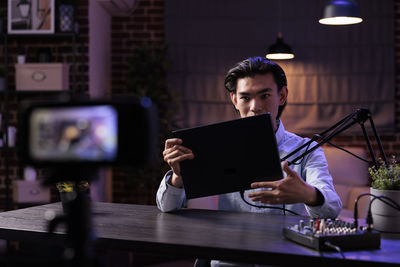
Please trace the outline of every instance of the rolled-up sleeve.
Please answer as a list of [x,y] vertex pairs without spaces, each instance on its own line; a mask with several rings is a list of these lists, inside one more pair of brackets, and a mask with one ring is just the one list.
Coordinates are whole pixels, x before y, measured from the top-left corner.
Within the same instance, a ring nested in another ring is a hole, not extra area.
[[311,185],[318,189],[324,197],[324,201],[322,205],[318,206],[311,206],[305,205],[307,211],[311,217],[318,218],[336,218],[340,212],[342,207],[342,203],[339,197],[334,188],[332,178],[329,172],[327,162],[323,151],[320,147],[312,153],[308,155],[303,167],[302,177],[305,178],[306,182]]
[[166,173],[161,182],[156,195],[156,200],[157,206],[161,211],[166,212],[172,211],[184,207],[186,201],[185,192],[183,188],[178,188],[168,184],[168,182],[172,175],[172,170]]

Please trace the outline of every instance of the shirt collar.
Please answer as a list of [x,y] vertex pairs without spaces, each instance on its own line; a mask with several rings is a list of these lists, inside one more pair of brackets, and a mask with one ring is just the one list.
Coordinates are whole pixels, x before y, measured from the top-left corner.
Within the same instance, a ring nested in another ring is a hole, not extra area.
[[277,126],[278,128],[275,134],[278,147],[280,146],[284,139],[285,128],[284,128],[283,124],[279,118],[277,121]]

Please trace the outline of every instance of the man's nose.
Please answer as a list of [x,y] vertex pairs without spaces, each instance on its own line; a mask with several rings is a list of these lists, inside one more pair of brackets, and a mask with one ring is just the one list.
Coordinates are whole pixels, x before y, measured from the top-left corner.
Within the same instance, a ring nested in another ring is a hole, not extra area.
[[258,101],[255,99],[251,101],[250,108],[252,112],[257,113],[261,111],[261,105],[260,101]]

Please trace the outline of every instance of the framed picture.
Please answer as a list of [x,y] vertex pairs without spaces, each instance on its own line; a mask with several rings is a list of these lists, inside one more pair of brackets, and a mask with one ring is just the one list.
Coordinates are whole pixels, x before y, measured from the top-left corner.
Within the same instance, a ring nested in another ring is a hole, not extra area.
[[54,33],[55,25],[55,0],[8,0],[8,33],[13,34],[50,34]]

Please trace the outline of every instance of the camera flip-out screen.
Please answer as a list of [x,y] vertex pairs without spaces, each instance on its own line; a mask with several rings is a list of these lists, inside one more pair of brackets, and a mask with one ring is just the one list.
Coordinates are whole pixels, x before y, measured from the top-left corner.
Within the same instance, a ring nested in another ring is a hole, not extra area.
[[135,99],[127,98],[119,101],[47,102],[43,103],[29,102],[21,106],[20,112],[18,145],[21,158],[25,164],[40,166],[66,166],[106,164],[111,164],[135,166],[142,166],[150,163],[154,159],[156,144],[158,136],[156,110],[149,98]]
[[118,133],[118,115],[116,109],[110,105],[101,105],[97,106],[84,106],[52,108],[46,107],[36,108],[30,115],[29,141],[31,156],[39,161],[44,160],[69,161],[67,160],[77,161],[81,160],[88,161],[111,161],[115,160],[117,155]]

